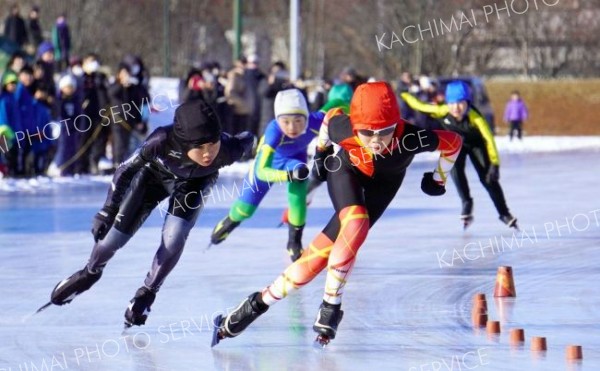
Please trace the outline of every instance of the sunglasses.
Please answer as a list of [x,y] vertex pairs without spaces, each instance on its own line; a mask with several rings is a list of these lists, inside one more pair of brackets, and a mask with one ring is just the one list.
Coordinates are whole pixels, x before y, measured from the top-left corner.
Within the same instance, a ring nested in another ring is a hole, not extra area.
[[393,124],[393,125],[380,129],[376,130],[366,129],[361,129],[357,132],[364,136],[371,137],[377,135],[381,137],[381,136],[385,136],[393,134],[395,131],[397,124]]

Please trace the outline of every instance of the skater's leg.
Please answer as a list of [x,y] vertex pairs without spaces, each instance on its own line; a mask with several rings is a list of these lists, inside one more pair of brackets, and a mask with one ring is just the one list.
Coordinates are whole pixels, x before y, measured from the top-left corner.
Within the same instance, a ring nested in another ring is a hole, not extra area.
[[124,246],[132,236],[119,231],[116,227],[112,227],[104,238],[96,243],[93,248],[88,262],[86,266],[89,271],[94,273],[97,272],[102,271],[108,262],[120,248]]
[[[225,319],[220,316],[215,319],[216,331],[214,335],[213,346],[222,338],[237,336],[272,305],[284,298],[291,292],[300,288],[312,280],[325,268],[333,243],[324,231],[318,235],[304,252],[301,258],[292,264],[270,285],[261,291],[252,294],[238,305]],[[339,229],[339,221],[335,215],[327,228]]]
[[175,184],[174,189],[169,201],[169,207],[170,213],[166,216],[163,227],[161,243],[156,253],[150,270],[147,275],[143,286],[138,289],[125,312],[125,326],[144,325],[150,308],[153,303],[157,292],[168,275],[176,265],[183,251],[188,235],[204,206],[204,194],[216,183],[217,175],[190,180],[184,180]]
[[305,224],[306,220],[307,205],[306,201],[307,195],[307,181],[301,182],[288,182],[288,205],[289,209],[288,218],[290,224],[296,226],[302,226]]
[[457,192],[463,203],[466,201],[471,199],[470,191],[468,181],[466,177],[465,168],[466,162],[467,150],[463,147],[457,158],[454,166],[451,171],[451,175],[453,182],[456,186]]
[[160,183],[153,181],[149,171],[141,171],[134,179],[129,192],[123,201],[119,210],[119,217],[104,238],[95,244],[86,267],[58,283],[51,294],[51,302],[57,305],[62,305],[70,302],[76,296],[86,291],[99,280],[102,274],[102,270],[118,249],[124,246],[157,204],[167,193]]
[[341,227],[340,232],[333,246],[328,260],[326,281],[323,299],[327,303],[335,305],[341,304],[341,297],[343,293],[343,289],[352,270],[359,249],[367,236],[369,228],[369,220],[368,213],[364,205],[355,205],[343,208],[339,214],[340,223]]
[[253,166],[244,179],[242,185],[241,195],[231,207],[228,215],[231,220],[237,222],[241,222],[252,217],[257,208],[271,187],[271,183],[260,180],[256,175],[254,168]]
[[292,182],[288,183],[288,205],[289,209],[288,222],[289,235],[287,245],[287,250],[293,263],[295,261],[301,256],[303,251],[302,240],[302,235],[306,220],[306,213],[307,205],[306,201],[307,181],[301,182]]
[[[262,290],[262,301],[269,306],[274,304],[296,290],[307,284],[315,278],[326,266],[333,245],[333,241],[325,232],[321,232],[316,237],[303,252],[302,256],[287,268],[273,283]],[[338,221],[337,216],[333,217]]]
[[257,178],[253,166],[243,180],[241,194],[239,198],[232,205],[226,217],[217,223],[212,232],[211,237],[211,244],[218,244],[223,242],[234,229],[243,221],[251,217],[254,213],[260,203],[271,187],[271,183],[265,182]]
[[217,175],[193,180],[183,181],[176,185],[172,195],[169,201],[169,209],[173,213],[166,215],[163,227],[161,243],[154,258],[151,269],[148,273],[145,282],[145,286],[157,292],[164,280],[177,263],[180,257],[189,234],[204,206],[204,193],[216,183]]
[[470,158],[478,174],[480,180],[490,196],[500,216],[510,215],[500,183],[497,181],[492,181],[488,183],[486,180],[486,176],[491,165],[484,148],[474,148],[470,154]]
[[167,215],[163,226],[161,243],[155,256],[150,270],[144,282],[144,285],[155,292],[157,292],[167,276],[176,265],[183,251],[184,245],[190,232],[196,221],[188,221],[184,219],[170,215]]
[[155,207],[168,195],[166,190],[162,184],[157,180],[152,172],[148,170],[142,170],[133,180],[129,190],[119,209],[119,216],[105,238],[97,242],[94,247],[87,265],[88,269],[93,272],[103,269],[109,260],[113,257],[117,250],[124,246],[127,242],[135,233],[147,218]]
[[517,126],[517,136],[519,140],[522,140],[522,127],[523,123],[522,121],[518,121]]
[[[340,230],[329,257],[325,291],[323,299],[327,303],[334,305],[341,304],[343,289],[351,273],[359,249],[365,240],[369,230],[381,216],[397,192],[404,178],[403,174],[385,179],[380,179],[376,182],[368,180],[361,181],[362,187],[357,189],[361,192],[364,188],[364,202],[361,202],[360,194],[353,196],[355,204],[344,208],[339,214]],[[351,184],[342,172],[340,176],[334,175],[332,198],[335,208],[343,207],[347,199],[347,195],[337,199],[336,195],[348,192],[347,185]]]

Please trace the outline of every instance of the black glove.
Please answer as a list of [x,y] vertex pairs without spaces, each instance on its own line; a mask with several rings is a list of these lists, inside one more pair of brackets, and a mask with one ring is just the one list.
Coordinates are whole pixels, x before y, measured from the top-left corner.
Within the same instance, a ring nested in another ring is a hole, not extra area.
[[118,212],[118,208],[113,207],[109,206],[104,206],[101,211],[96,214],[92,222],[92,227],[91,231],[94,237],[95,242],[97,242],[105,237],[112,225]]
[[310,172],[308,168],[305,164],[300,164],[295,166],[293,170],[289,170],[288,173],[288,178],[290,182],[301,182],[307,180]]
[[239,140],[243,150],[242,156],[241,156],[240,160],[243,161],[249,160],[255,156],[257,141],[256,137],[249,131],[244,131],[233,136]]
[[436,196],[443,195],[446,191],[444,185],[433,179],[433,172],[425,172],[421,184],[421,188],[423,192],[431,196]]
[[486,177],[486,183],[491,184],[489,183],[497,182],[499,179],[499,166],[497,165],[491,165],[488,170]]
[[327,168],[325,164],[325,159],[334,153],[333,146],[329,146],[323,150],[319,150],[317,146],[314,157],[314,163],[312,169],[312,175],[317,179],[322,182],[326,181],[328,172]]

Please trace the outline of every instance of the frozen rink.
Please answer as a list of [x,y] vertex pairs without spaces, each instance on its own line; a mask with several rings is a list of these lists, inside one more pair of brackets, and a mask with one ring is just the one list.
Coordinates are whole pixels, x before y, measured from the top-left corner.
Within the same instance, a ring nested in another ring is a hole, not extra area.
[[[37,316],[28,316],[47,301],[54,284],[84,266],[92,246],[89,222],[104,200],[107,184],[85,179],[30,191],[0,192],[0,314],[0,371],[45,370],[393,370],[600,370],[600,269],[597,264],[600,245],[599,151],[589,151],[545,154],[502,154],[501,180],[511,211],[518,217],[522,232],[515,234],[498,221],[495,211],[469,164],[468,174],[475,202],[475,223],[464,233],[459,218],[459,200],[452,183],[442,198],[427,197],[419,188],[422,173],[433,168],[433,163],[413,163],[400,191],[363,246],[344,296],[345,315],[336,338],[325,351],[314,349],[312,325],[323,293],[324,275],[269,310],[242,335],[210,348],[212,317],[236,306],[244,297],[270,283],[289,264],[285,249],[287,229],[276,229],[285,199],[285,187],[274,187],[252,220],[245,222],[224,243],[204,253],[212,227],[226,212],[232,201],[224,192],[216,202],[210,200],[191,234],[181,261],[160,290],[146,325],[121,334],[124,309],[143,280],[160,240],[161,214],[158,209],[125,248],[109,263],[100,282],[65,307],[51,307]],[[472,296],[479,291],[487,294],[490,319],[501,320],[503,334],[493,338],[471,326]],[[333,214],[323,186],[310,207],[304,241],[306,245]],[[513,266],[517,298],[494,301],[492,295],[498,265]],[[525,330],[526,344],[520,348],[510,348],[507,330],[519,327]],[[564,350],[568,344],[582,345],[584,360],[579,363],[567,363]],[[544,354],[533,354],[529,349],[531,336],[546,336],[549,350]],[[230,174],[220,180],[226,189],[240,179]]]

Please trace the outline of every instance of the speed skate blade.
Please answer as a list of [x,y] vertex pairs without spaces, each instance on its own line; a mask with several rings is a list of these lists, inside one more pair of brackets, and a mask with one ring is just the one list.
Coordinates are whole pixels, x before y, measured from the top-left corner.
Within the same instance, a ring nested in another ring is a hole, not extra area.
[[314,342],[313,346],[318,349],[324,349],[329,343],[331,339],[327,336],[322,334],[318,334]]
[[221,327],[222,315],[219,315],[214,319],[213,324],[213,333],[212,338],[211,347],[213,347],[219,343],[221,339],[219,335],[219,331]]
[[39,308],[34,314],[35,314],[39,313],[47,308],[52,305],[52,302],[50,301],[48,302]]

